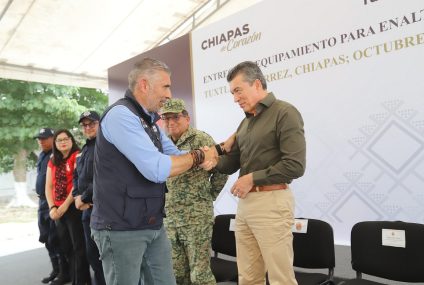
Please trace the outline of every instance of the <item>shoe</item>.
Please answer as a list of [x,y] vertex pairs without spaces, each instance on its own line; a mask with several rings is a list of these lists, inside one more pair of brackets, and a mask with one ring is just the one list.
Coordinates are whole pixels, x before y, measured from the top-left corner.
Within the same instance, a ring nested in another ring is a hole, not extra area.
[[56,278],[49,283],[51,285],[62,285],[67,283],[71,281],[71,279],[69,275],[68,276],[64,276],[60,274],[56,277]]
[[42,283],[46,284],[55,279],[59,273],[59,262],[57,257],[53,257],[52,259],[51,257],[51,261],[53,269],[49,276],[46,277],[41,280]]
[[59,260],[59,273],[56,277],[56,278],[52,280],[49,284],[52,285],[62,285],[67,283],[71,281],[69,270],[69,265],[66,259],[67,258],[61,257]]
[[41,280],[42,283],[47,284],[51,281],[55,279],[57,277],[58,273],[59,272],[53,271],[52,271],[49,276],[45,277]]

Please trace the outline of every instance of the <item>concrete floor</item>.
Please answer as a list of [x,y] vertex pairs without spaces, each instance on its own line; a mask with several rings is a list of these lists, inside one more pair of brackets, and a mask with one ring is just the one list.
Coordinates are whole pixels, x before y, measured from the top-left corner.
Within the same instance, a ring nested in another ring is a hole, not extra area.
[[51,266],[49,263],[49,258],[45,248],[39,248],[37,249],[31,250],[15,254],[0,257],[0,284],[5,285],[17,285],[42,284],[40,280],[51,272]]
[[[51,267],[46,249],[44,247],[40,248],[28,250],[17,253],[0,256],[0,285],[17,285],[42,284],[40,280],[51,272]],[[336,246],[336,262],[335,275],[338,281],[343,280],[340,278],[354,278],[355,274],[351,268],[350,263],[350,248],[346,246]],[[407,283],[389,281],[371,277],[366,277],[368,279],[392,285],[409,284]],[[219,283],[219,285],[233,285],[237,283],[224,282],[223,283]],[[424,284],[424,283],[414,283],[415,285]],[[21,243],[25,243],[23,239]],[[6,243],[4,239],[3,242]],[[16,245],[10,244],[12,246]]]

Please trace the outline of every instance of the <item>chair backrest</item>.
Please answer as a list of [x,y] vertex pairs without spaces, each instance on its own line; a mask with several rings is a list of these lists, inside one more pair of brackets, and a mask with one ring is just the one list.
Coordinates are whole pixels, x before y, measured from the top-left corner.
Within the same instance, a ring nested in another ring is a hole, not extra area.
[[315,219],[307,219],[308,221],[306,233],[301,233],[293,232],[294,266],[298,267],[314,269],[325,268],[333,269],[335,266],[335,260],[334,239],[333,230],[330,224],[324,221]]
[[[424,225],[420,224],[397,221],[369,221],[357,223],[353,227],[351,233],[352,268],[359,273],[363,273],[388,279],[405,282],[424,282]],[[405,232],[405,247],[398,247],[383,245],[383,229],[390,230],[401,230]]]
[[226,214],[224,215],[219,215],[215,217],[215,221],[213,226],[212,241],[212,251],[217,252],[227,255],[235,257],[236,255],[236,247],[235,236],[234,231],[230,231],[230,223],[231,219],[235,219],[235,214]]

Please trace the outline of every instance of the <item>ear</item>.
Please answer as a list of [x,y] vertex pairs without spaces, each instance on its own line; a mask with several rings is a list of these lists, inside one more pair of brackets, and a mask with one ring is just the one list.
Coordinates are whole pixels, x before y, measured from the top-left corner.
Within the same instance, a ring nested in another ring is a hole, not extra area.
[[257,78],[254,82],[255,87],[257,90],[262,89],[263,89],[263,87],[261,81],[258,79]]
[[139,78],[137,83],[138,87],[142,93],[147,93],[148,89],[149,89],[149,85],[147,79],[143,78]]

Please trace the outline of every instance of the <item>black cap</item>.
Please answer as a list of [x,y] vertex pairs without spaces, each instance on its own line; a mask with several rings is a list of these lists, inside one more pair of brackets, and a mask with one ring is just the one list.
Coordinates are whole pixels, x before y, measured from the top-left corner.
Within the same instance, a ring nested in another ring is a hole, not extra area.
[[80,115],[79,124],[83,119],[87,119],[86,118],[92,121],[99,121],[100,119],[100,117],[98,113],[94,111],[85,111]]
[[38,134],[33,137],[35,140],[35,138],[40,139],[52,137],[54,136],[54,130],[50,128],[43,128],[39,130]]

